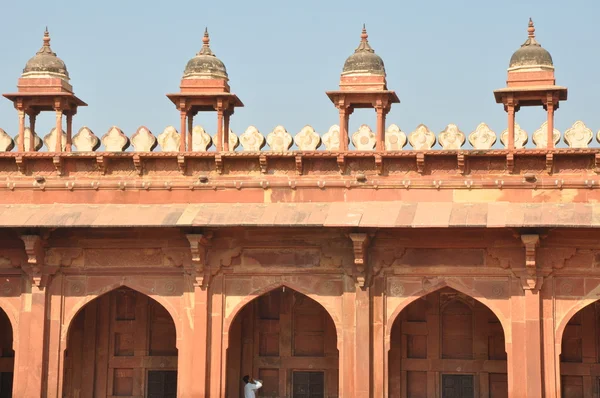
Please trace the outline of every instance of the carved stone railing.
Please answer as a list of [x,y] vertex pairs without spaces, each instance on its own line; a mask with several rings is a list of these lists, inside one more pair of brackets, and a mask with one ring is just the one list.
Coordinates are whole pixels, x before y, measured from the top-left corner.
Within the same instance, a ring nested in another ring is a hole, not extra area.
[[[468,137],[454,124],[450,124],[436,136],[428,127],[422,124],[407,136],[397,125],[393,124],[386,129],[384,152],[400,151],[409,143],[412,150],[462,150],[468,138],[471,147],[463,150],[490,150],[499,137],[485,123],[481,123]],[[334,125],[321,136],[311,127],[307,125],[293,137],[283,126],[278,126],[265,137],[253,126],[248,127],[239,137],[230,130],[229,137],[230,151],[236,151],[241,145],[241,151],[252,152],[262,151],[266,144],[271,152],[289,152],[295,143],[297,151],[316,151],[322,147],[326,151],[339,151],[341,138],[339,126]],[[129,138],[115,125],[99,139],[88,127],[82,127],[72,140],[75,152],[94,152],[103,144],[105,152],[124,152],[131,144],[134,152],[153,152],[158,146],[162,152],[179,152],[181,135],[174,127],[168,126],[159,136],[154,136],[148,128],[142,126]],[[583,122],[578,121],[562,135],[563,140],[569,148],[587,148],[595,136]],[[546,122],[530,136],[517,124],[515,128],[514,146],[516,150],[525,148],[530,139],[536,148],[547,148],[547,126]],[[370,127],[364,124],[346,140],[351,141],[356,151],[374,151],[376,146],[376,137]],[[213,137],[206,132],[202,126],[194,126],[192,133],[192,148],[188,152],[207,152],[213,144]],[[37,152],[44,146],[52,153],[56,147],[57,133],[55,127],[43,139],[33,132],[34,148]],[[14,150],[18,136],[13,138],[0,128],[0,152],[8,152]],[[31,129],[25,128],[25,148],[29,148],[29,142],[32,138]],[[506,147],[508,139],[508,130],[504,130],[499,136],[501,143]],[[554,144],[557,145],[561,138],[561,132],[554,128]],[[63,131],[63,151],[67,150],[65,133]],[[595,138],[600,142],[600,130]]]

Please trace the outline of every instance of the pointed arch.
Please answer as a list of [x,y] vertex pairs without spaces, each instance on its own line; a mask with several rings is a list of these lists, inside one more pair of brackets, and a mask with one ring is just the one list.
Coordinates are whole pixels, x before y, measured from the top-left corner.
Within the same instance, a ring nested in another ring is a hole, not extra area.
[[[145,395],[151,392],[162,396],[175,397],[177,385],[181,385],[178,370],[180,366],[177,332],[177,325],[171,311],[157,299],[155,294],[147,294],[125,283],[117,283],[97,289],[102,294],[88,294],[80,299],[70,312],[68,326],[61,331],[61,338],[66,342],[61,347],[60,373],[62,377],[59,388],[60,394],[75,396],[78,390],[83,395]],[[128,358],[133,361],[123,369],[110,366],[115,361],[122,361]],[[100,373],[99,378],[89,382],[85,375]],[[145,357],[152,357],[153,361],[141,361]]]
[[473,288],[467,286],[451,278],[441,278],[432,286],[428,288],[423,288],[407,297],[399,304],[396,307],[392,313],[388,318],[386,322],[385,333],[385,341],[386,351],[389,351],[390,339],[392,326],[399,315],[407,306],[418,299],[445,287],[449,287],[478,301],[490,309],[499,320],[502,326],[507,344],[512,341],[511,336],[510,320],[499,309],[492,301]]
[[343,337],[341,319],[339,319],[335,310],[330,304],[320,300],[320,295],[315,292],[308,289],[300,284],[286,280],[280,280],[256,289],[249,293],[233,308],[224,321],[224,333],[227,333],[231,325],[243,307],[255,299],[267,293],[283,287],[287,287],[308,297],[320,304],[330,316],[333,321],[336,330],[338,350],[341,345]]
[[563,313],[562,317],[556,319],[556,327],[555,338],[557,349],[557,357],[561,352],[561,344],[565,329],[568,323],[574,315],[584,308],[593,303],[600,300],[600,285],[598,285],[581,299],[577,299],[569,309]]
[[13,347],[17,346],[19,333],[18,332],[18,316],[19,312],[8,299],[4,297],[0,297],[0,308],[6,315],[9,321],[10,325],[12,329],[13,337]]
[[127,287],[154,300],[164,307],[170,315],[175,325],[178,347],[181,337],[181,332],[180,317],[178,312],[174,305],[162,295],[156,294],[153,288],[139,284],[133,283],[130,281],[119,280],[121,281],[106,285],[94,291],[89,292],[85,295],[81,297],[63,318],[63,327],[61,331],[61,341],[64,347],[66,343],[69,330],[72,322],[85,306],[92,301],[102,296],[122,287]]

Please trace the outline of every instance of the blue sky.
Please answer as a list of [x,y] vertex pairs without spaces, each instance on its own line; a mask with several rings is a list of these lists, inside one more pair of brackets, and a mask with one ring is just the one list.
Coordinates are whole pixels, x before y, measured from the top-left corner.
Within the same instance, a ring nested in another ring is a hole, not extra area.
[[[0,91],[15,92],[18,78],[26,62],[41,47],[44,28],[48,24],[54,51],[66,62],[76,94],[90,105],[75,116],[74,131],[87,124],[100,137],[114,124],[130,136],[142,124],[158,136],[167,125],[179,125],[179,114],[164,94],[177,91],[185,64],[200,48],[204,27],[208,26],[213,51],[226,64],[232,89],[246,105],[232,116],[232,129],[239,135],[250,125],[254,125],[265,135],[280,123],[293,135],[308,123],[321,134],[338,121],[338,113],[324,93],[337,88],[343,63],[359,43],[362,24],[366,23],[371,45],[385,62],[389,88],[396,91],[402,102],[394,106],[387,123],[397,123],[407,134],[422,122],[437,134],[449,123],[456,123],[467,135],[481,122],[486,122],[498,135],[506,126],[506,113],[494,100],[492,91],[505,85],[507,67],[511,55],[526,39],[528,17],[535,19],[537,40],[554,56],[557,84],[569,87],[569,100],[561,104],[556,116],[556,125],[562,132],[577,120],[582,120],[596,133],[600,128],[600,108],[597,97],[600,92],[600,60],[598,19],[600,4],[597,0],[546,1],[516,0],[492,1],[459,0],[449,1],[358,1],[308,0],[292,2],[280,1],[166,1],[106,0],[100,1],[62,0],[48,1],[30,0],[26,8],[19,2],[5,2],[2,6],[3,22],[0,26]],[[530,135],[544,121],[545,113],[541,108],[524,108],[517,115],[517,121]],[[0,102],[0,127],[14,136],[18,130],[17,115],[10,102],[3,98]],[[358,110],[351,117],[352,132],[363,122],[375,127],[375,111]],[[39,117],[37,132],[42,136],[49,132],[54,122],[53,114]],[[216,114],[203,114],[195,119],[214,135]]]

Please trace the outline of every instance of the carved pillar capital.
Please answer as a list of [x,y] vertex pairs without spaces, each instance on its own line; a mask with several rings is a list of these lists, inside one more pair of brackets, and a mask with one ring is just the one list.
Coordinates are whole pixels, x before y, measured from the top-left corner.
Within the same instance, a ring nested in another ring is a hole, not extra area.
[[195,280],[194,285],[198,287],[207,287],[209,283],[210,272],[207,272],[207,254],[209,245],[212,238],[212,233],[207,233],[203,234],[186,234],[186,237],[190,245],[191,259],[191,264],[185,267],[187,273],[194,277]]
[[353,275],[356,283],[360,288],[364,288],[370,281],[371,269],[368,259],[368,249],[371,238],[368,233],[351,233],[348,235],[352,242],[353,246],[355,270]]
[[525,249],[525,267],[520,269],[513,269],[516,275],[520,278],[524,290],[540,291],[539,290],[543,284],[544,276],[546,276],[538,266],[536,259],[537,251],[540,241],[540,236],[537,234],[522,234],[520,237]]
[[24,243],[26,255],[27,255],[27,264],[22,267],[25,272],[31,279],[32,284],[40,288],[44,288],[48,283],[52,275],[54,275],[58,269],[58,266],[49,266],[45,264],[46,244],[46,240],[39,235],[21,235],[20,237]]

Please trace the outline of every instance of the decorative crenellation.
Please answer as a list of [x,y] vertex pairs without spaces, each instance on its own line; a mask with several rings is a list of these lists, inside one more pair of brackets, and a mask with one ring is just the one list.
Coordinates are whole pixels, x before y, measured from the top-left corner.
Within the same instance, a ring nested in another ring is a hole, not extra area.
[[[72,139],[73,150],[79,152],[124,152],[131,144],[134,152],[154,152],[158,147],[161,152],[179,152],[181,147],[181,139],[192,140],[191,152],[206,152],[216,145],[217,134],[210,135],[201,125],[195,125],[188,137],[183,137],[175,127],[169,125],[157,137],[145,126],[140,126],[130,138],[114,125],[100,138],[87,127],[83,126]],[[507,148],[509,130],[505,129],[499,136],[485,123],[481,123],[467,135],[455,124],[450,123],[437,135],[424,124],[418,126],[408,135],[396,124],[389,125],[384,134],[384,151],[394,152],[403,150],[409,142],[412,150],[491,150],[499,138],[503,147]],[[272,152],[303,151],[340,151],[342,140],[339,125],[334,125],[321,135],[310,125],[304,126],[294,137],[281,125],[277,125],[266,137],[254,126],[250,126],[239,137],[229,128],[229,151],[236,151],[240,145],[242,151],[257,152],[265,149]],[[594,133],[581,121],[577,121],[561,135],[560,131],[554,127],[552,136],[554,147],[562,140],[570,148],[588,148],[594,137]],[[548,122],[544,123],[530,135],[515,122],[514,149],[543,149],[547,148],[548,130]],[[377,137],[369,125],[364,124],[346,138],[347,142],[352,144],[354,151],[374,151],[377,146]],[[42,139],[27,126],[24,131],[25,148],[29,148],[29,143],[33,136],[35,151],[39,151],[43,146],[51,153],[56,147],[57,134],[55,127]],[[13,138],[5,131],[0,128],[0,152],[11,152],[18,148],[18,135]],[[63,151],[67,150],[67,135],[63,130],[61,144]],[[595,138],[600,143],[600,130]]]

